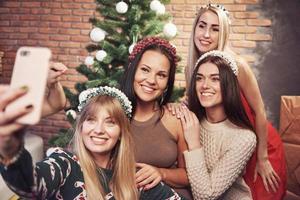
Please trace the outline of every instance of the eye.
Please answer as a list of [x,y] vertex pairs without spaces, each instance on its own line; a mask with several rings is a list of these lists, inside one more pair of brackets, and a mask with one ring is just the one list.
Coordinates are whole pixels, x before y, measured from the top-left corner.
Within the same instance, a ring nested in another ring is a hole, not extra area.
[[203,79],[203,77],[201,76],[196,76],[196,81],[202,81]]
[[149,69],[145,67],[141,67],[141,69],[140,67],[141,71],[146,72],[147,73],[151,71]]
[[202,29],[203,28],[205,28],[205,24],[201,23],[199,23],[198,27]]
[[105,122],[108,126],[112,126],[116,125],[116,121],[112,118],[109,118],[105,120]]
[[167,77],[167,74],[165,73],[158,73],[158,77],[162,79],[163,79]]
[[212,81],[215,82],[217,82],[221,79],[218,77],[212,77]]
[[213,28],[211,29],[215,32],[219,32],[219,28]]

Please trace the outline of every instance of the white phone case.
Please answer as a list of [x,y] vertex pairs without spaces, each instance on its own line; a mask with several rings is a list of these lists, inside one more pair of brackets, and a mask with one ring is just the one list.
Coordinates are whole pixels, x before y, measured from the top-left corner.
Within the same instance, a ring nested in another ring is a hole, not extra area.
[[51,52],[48,48],[38,47],[22,47],[18,49],[12,76],[11,83],[11,88],[19,88],[25,86],[27,86],[29,90],[28,90],[27,94],[18,99],[7,106],[7,111],[11,110],[16,109],[21,106],[33,105],[33,111],[26,115],[18,119],[18,122],[22,124],[28,124],[32,125],[38,123],[40,119],[41,115],[43,101],[47,79],[48,72],[49,68],[49,63],[51,56]]

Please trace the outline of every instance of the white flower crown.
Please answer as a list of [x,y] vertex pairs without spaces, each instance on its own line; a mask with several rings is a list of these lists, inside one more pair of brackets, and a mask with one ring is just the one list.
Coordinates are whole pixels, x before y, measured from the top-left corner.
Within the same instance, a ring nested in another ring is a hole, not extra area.
[[207,52],[202,55],[198,60],[195,65],[195,69],[197,67],[200,62],[204,59],[209,56],[217,57],[221,58],[226,61],[228,65],[229,65],[233,72],[237,77],[238,73],[238,67],[233,57],[229,54],[223,51],[216,50],[212,50],[212,51]]
[[103,86],[101,86],[97,88],[90,88],[81,92],[79,95],[79,100],[78,111],[80,112],[88,101],[90,99],[93,97],[100,95],[105,95],[113,97],[117,99],[120,103],[126,115],[130,118],[131,118],[132,109],[132,105],[131,103],[125,94],[118,89],[113,87]]

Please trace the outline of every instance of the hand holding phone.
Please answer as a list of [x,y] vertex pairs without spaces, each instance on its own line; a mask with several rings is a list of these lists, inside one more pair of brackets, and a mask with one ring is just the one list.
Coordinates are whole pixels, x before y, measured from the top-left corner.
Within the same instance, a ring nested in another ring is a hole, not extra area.
[[28,124],[32,125],[38,123],[40,119],[41,115],[41,110],[47,81],[47,77],[49,68],[49,63],[51,56],[51,52],[48,48],[36,47],[21,47],[17,52],[13,73],[11,81],[11,87],[14,88],[28,87],[28,91],[25,95],[8,105],[6,109],[11,110],[17,109],[21,105],[33,105],[33,110],[29,113],[18,119],[17,122],[24,124]]

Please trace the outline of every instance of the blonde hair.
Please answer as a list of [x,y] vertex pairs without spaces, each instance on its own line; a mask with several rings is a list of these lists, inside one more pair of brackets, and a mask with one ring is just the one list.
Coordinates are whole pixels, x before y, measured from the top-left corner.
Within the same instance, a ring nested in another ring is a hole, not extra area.
[[103,187],[99,178],[98,171],[104,178],[104,174],[94,161],[92,154],[84,145],[81,133],[83,122],[91,115],[99,111],[100,107],[106,109],[110,116],[111,116],[115,119],[121,130],[120,139],[116,144],[111,153],[111,158],[110,162],[112,167],[113,174],[110,186],[110,188],[116,200],[122,200],[127,199],[134,200],[138,200],[138,194],[135,182],[135,165],[133,143],[130,132],[130,123],[118,100],[110,96],[103,95],[91,98],[81,112],[80,116],[78,116],[74,138],[74,150],[78,157],[84,178],[85,186],[87,193],[88,199],[95,200],[93,199],[102,200],[106,199]]
[[[229,18],[224,11],[219,8],[215,6],[209,6],[202,7],[199,11],[194,21],[189,43],[188,57],[187,64],[185,71],[186,85],[188,89],[195,65],[196,62],[202,54],[207,52],[199,52],[194,42],[195,33],[195,29],[198,23],[199,18],[206,12],[208,11],[212,11],[214,13],[218,16],[219,26],[219,34],[217,50],[223,51],[227,45],[228,40],[230,32],[229,27],[230,27],[229,22]],[[214,50],[216,49],[211,49]]]

